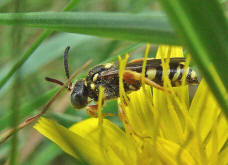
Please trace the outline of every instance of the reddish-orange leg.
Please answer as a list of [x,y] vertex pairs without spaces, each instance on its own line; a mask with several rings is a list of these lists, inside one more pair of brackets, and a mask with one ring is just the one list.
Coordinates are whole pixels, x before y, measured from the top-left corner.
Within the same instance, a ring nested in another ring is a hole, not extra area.
[[[123,79],[128,83],[133,85],[137,83],[137,82],[142,80],[142,74],[140,73],[129,70],[125,70],[123,75]],[[166,90],[166,89],[161,86],[153,81],[145,77],[145,82],[146,84],[163,91]],[[168,89],[167,91],[170,93],[170,92]]]
[[[90,105],[86,107],[86,110],[87,114],[88,114],[93,117],[96,117],[97,119],[98,115],[98,105],[97,104],[95,105]],[[103,118],[104,117],[109,116],[115,116],[115,114],[111,113],[102,113]]]

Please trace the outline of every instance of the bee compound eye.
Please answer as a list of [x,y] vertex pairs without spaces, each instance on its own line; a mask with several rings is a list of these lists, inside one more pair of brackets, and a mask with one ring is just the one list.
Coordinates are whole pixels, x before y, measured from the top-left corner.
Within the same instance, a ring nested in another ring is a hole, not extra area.
[[71,102],[73,107],[77,109],[80,109],[86,107],[88,103],[88,94],[86,88],[84,84],[84,80],[78,80],[75,84],[74,88],[71,94]]

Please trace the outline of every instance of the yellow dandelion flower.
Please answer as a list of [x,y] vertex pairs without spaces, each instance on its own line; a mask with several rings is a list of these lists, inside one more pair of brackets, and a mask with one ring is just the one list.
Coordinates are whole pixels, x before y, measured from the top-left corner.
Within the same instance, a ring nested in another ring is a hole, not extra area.
[[[121,78],[126,60],[121,60],[120,67],[120,93],[119,106],[120,115],[124,123],[125,131],[124,131],[106,119],[102,119],[99,111],[99,119],[93,118],[85,120],[75,124],[68,129],[53,121],[43,118],[34,126],[38,131],[58,145],[67,153],[71,155],[78,160],[90,164],[108,164],[129,164],[133,165],[164,164],[175,165],[179,164],[194,165],[219,164],[224,165],[228,164],[228,148],[227,144],[228,138],[228,124],[226,119],[205,81],[202,80],[190,104],[189,101],[188,86],[177,87],[173,88],[167,78],[164,75],[164,91],[153,89],[146,85],[139,90],[128,95],[124,92]],[[183,56],[182,48],[178,47],[160,46],[156,57],[161,58]],[[164,71],[167,66],[163,62]]]

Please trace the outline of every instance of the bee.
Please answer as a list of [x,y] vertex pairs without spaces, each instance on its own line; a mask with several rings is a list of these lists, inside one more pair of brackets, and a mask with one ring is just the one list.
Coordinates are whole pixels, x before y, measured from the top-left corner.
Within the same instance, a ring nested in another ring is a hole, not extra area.
[[[96,66],[89,71],[85,79],[77,80],[74,85],[69,80],[68,58],[68,54],[70,47],[66,47],[64,54],[64,66],[68,83],[67,85],[60,81],[55,79],[46,77],[46,80],[66,87],[65,88],[71,92],[71,102],[73,107],[77,109],[81,109],[87,106],[87,110],[88,113],[93,116],[96,115],[97,105],[86,106],[92,101],[98,102],[99,86],[102,86],[104,88],[103,101],[119,98],[119,66],[113,63],[102,64]],[[185,67],[183,63],[185,62],[185,58],[179,57],[174,58],[170,58],[169,64],[168,75],[172,86],[180,86],[183,79],[182,77],[186,74],[185,83],[186,85],[191,84],[198,84],[197,76],[195,71],[188,67],[185,73]],[[136,59],[131,61],[126,65],[125,70],[123,74],[123,81],[125,92],[129,93],[140,89],[141,85],[143,63],[143,59]],[[154,59],[150,58],[146,60],[145,75],[145,83],[153,86],[162,90],[164,75],[161,59]]]

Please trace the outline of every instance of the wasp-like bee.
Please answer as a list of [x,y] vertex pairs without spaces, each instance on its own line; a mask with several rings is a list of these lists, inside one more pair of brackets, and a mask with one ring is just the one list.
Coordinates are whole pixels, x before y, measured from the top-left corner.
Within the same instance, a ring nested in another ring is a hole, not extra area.
[[[99,65],[91,69],[85,79],[81,79],[76,81],[73,86],[70,81],[66,87],[71,93],[71,103],[74,108],[79,109],[86,107],[91,100],[98,101],[99,90],[99,86],[102,86],[104,88],[103,101],[107,100],[114,99],[119,97],[119,66],[112,63],[108,63],[103,65]],[[178,86],[182,84],[183,77],[184,73],[186,73],[185,84],[198,84],[197,76],[195,71],[194,71],[188,66],[186,72],[183,62],[185,62],[185,58],[178,57],[176,58],[170,58],[168,73],[168,76],[171,82],[172,86]],[[123,80],[124,88],[127,93],[134,91],[139,90],[141,86],[141,78],[143,63],[143,59],[137,59],[130,62],[126,65],[125,70],[123,74]],[[163,69],[161,65],[161,59],[147,59],[145,71],[145,83],[151,84],[155,84],[154,87],[162,89],[163,84],[164,74]],[[69,81],[69,74],[67,56],[69,51],[69,47],[67,47],[64,54],[64,63],[66,75]],[[52,78],[46,78],[46,80],[56,83],[60,85],[64,86],[64,83]],[[93,105],[88,108],[88,110],[92,116],[98,105]]]

